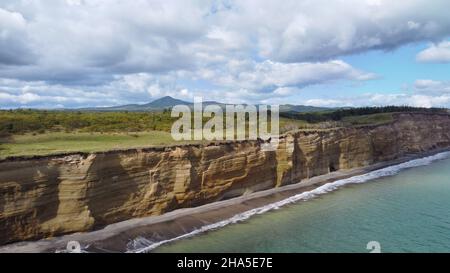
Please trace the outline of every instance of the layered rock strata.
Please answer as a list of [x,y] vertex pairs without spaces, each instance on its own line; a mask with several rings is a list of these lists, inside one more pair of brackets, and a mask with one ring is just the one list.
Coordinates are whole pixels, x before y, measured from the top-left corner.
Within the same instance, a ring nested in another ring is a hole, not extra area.
[[277,151],[263,151],[258,141],[248,141],[202,145],[188,145],[158,148],[135,149],[87,154],[79,153],[28,158],[11,158],[0,161],[0,244],[23,240],[32,240],[74,232],[87,231],[131,218],[162,214],[175,209],[196,206],[253,192],[299,182],[305,179],[342,169],[349,169],[395,159],[410,153],[417,153],[450,146],[450,116],[442,114],[396,114],[393,123],[374,126],[299,131],[282,135]]

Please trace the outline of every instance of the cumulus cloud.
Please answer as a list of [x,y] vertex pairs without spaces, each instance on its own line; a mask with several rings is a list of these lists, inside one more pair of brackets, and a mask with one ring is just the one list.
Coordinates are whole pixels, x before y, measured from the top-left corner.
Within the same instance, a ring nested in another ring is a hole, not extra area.
[[112,81],[99,86],[68,86],[60,84],[48,84],[43,81],[25,81],[9,79],[0,79],[0,108],[22,107],[53,108],[57,105],[59,107],[72,107],[103,106],[120,105],[128,103],[146,103],[151,96],[155,98],[167,95],[180,98],[190,99],[194,96],[188,89],[176,83],[176,76],[172,75],[158,76],[154,76],[150,74],[141,73],[137,74],[115,76]]
[[448,108],[450,105],[450,81],[441,81],[426,79],[419,79],[414,82],[410,91],[406,92],[380,93],[368,93],[351,97],[345,96],[335,99],[322,99],[320,98],[307,100],[305,103],[310,105],[317,106],[339,107],[346,106],[351,106],[355,107],[360,106],[373,106],[396,105],[405,105],[417,107],[441,107]]
[[450,102],[450,95],[431,96],[421,95],[414,95],[409,99],[410,101],[410,105],[420,107],[427,107],[425,108],[434,107],[448,107],[448,106]]
[[22,14],[15,12],[11,12],[0,8],[0,65],[23,65],[32,63],[35,57],[31,49],[28,44],[26,29],[27,29],[27,23]]
[[[432,5],[427,0],[393,1],[380,0],[316,1],[287,0],[282,2],[271,0],[160,1],[154,0],[123,1],[119,0],[49,0],[19,1],[5,0],[0,3],[0,73],[2,98],[0,106],[7,107],[44,105],[45,100],[67,106],[105,105],[144,102],[160,96],[173,95],[189,98],[195,93],[214,98],[217,94],[225,96],[224,100],[241,99],[258,101],[295,94],[307,86],[342,81],[360,82],[375,78],[375,74],[356,68],[338,58],[344,55],[353,54],[375,49],[389,50],[410,43],[422,41],[439,41],[450,35],[450,18],[446,12],[447,0],[435,0]],[[25,93],[10,80],[22,86],[30,86]],[[446,44],[435,44],[435,48],[445,48]]]
[[189,4],[184,2],[166,1],[58,1],[20,1],[15,4],[10,3],[5,5],[11,10],[2,9],[0,15],[2,25],[1,36],[2,50],[1,61],[5,64],[15,64],[24,62],[23,44],[28,44],[39,58],[37,64],[24,67],[11,66],[0,68],[0,74],[4,77],[12,77],[24,80],[43,80],[54,83],[73,83],[98,84],[111,80],[111,74],[130,74],[143,72],[156,73],[190,67],[195,64],[191,53],[188,49],[188,45],[204,36],[205,26],[202,16],[206,13],[207,5],[196,3]]
[[336,60],[326,62],[308,63],[282,63],[270,61],[258,62],[250,61],[230,60],[226,66],[222,66],[218,69],[208,72],[205,77],[218,85],[233,88],[242,88],[255,91],[284,93],[287,94],[286,89],[279,88],[292,87],[302,88],[309,85],[320,84],[341,80],[363,81],[377,78],[374,74],[361,71],[342,61]]
[[433,44],[428,48],[420,52],[416,57],[417,61],[421,62],[438,63],[449,63],[450,61],[450,41],[446,41],[437,44]]
[[[359,0],[341,1],[284,1],[281,6],[278,1],[240,1],[236,13],[230,12],[229,16],[230,20],[241,18],[236,24],[241,25],[243,20],[250,34],[253,34],[259,45],[259,51],[261,55],[277,61],[296,62],[322,60],[373,49],[391,50],[407,43],[440,39],[449,35],[450,25],[450,18],[446,15],[445,7],[448,3],[444,0],[439,0],[431,2],[423,0],[399,1],[363,1]],[[264,8],[254,8],[259,6]]]
[[366,94],[358,96],[349,97],[345,97],[337,99],[311,99],[306,101],[306,104],[314,106],[337,107],[351,107],[374,106],[397,105],[403,106],[424,107],[428,108],[433,107],[448,107],[450,103],[450,94],[444,94],[436,96],[432,95],[399,93],[390,94],[378,93]]
[[335,107],[348,106],[352,106],[353,103],[345,100],[329,99],[310,99],[305,102],[306,105],[308,105],[320,107]]
[[440,81],[425,79],[415,80],[414,86],[415,90],[419,93],[424,94],[450,94],[450,81]]

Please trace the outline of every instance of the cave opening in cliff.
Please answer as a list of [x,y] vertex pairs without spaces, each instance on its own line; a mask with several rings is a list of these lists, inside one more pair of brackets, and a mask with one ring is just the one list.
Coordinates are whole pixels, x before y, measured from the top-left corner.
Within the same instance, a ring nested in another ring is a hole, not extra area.
[[329,166],[329,170],[330,174],[332,172],[338,171],[337,170],[333,163],[330,163]]

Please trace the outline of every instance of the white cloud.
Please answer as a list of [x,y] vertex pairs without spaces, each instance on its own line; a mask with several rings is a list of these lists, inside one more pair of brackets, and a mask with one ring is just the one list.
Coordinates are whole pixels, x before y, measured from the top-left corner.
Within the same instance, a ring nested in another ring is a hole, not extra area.
[[274,95],[285,96],[287,96],[292,95],[292,94],[301,92],[302,91],[298,88],[294,87],[280,87],[276,89],[273,92]]
[[311,100],[307,100],[305,104],[308,105],[320,107],[337,107],[348,106],[352,106],[352,103],[347,101],[331,99],[309,99]]
[[248,30],[249,35],[253,35],[254,39],[258,41],[260,55],[277,61],[292,62],[298,62],[328,59],[343,55],[375,49],[389,50],[408,43],[422,41],[440,39],[449,35],[450,27],[450,18],[446,14],[447,1],[441,0],[431,2],[423,0],[399,1],[363,1],[359,0],[341,1],[318,0],[314,1],[283,1],[282,5],[277,1],[267,1],[240,1],[236,12],[230,11],[229,20],[242,19],[237,21],[243,31]]
[[66,3],[70,6],[78,6],[82,4],[84,2],[81,0],[66,0]]
[[13,95],[6,93],[1,93],[0,91],[0,99],[4,101],[8,101],[13,103],[26,104],[34,101],[39,100],[40,97],[38,95],[31,93],[26,93],[18,95]]
[[[315,1],[286,0],[282,3],[274,0],[159,1],[155,0],[122,1],[118,0],[45,0],[22,1],[5,0],[0,3],[0,92],[10,99],[0,101],[0,107],[16,106],[24,103],[31,106],[44,105],[44,101],[59,101],[64,106],[106,105],[145,102],[158,96],[171,95],[188,98],[197,93],[212,98],[224,95],[226,100],[262,101],[270,98],[294,96],[307,86],[345,81],[358,82],[372,79],[376,76],[338,59],[344,55],[353,54],[375,49],[388,50],[413,42],[442,40],[450,35],[450,18],[447,12],[447,0],[435,0],[432,5],[426,0],[392,1],[381,0]],[[433,53],[441,62],[448,44],[442,43],[431,46]],[[36,94],[39,98],[27,94]],[[29,86],[25,93],[24,86]]]
[[[198,66],[203,67],[212,62],[223,61],[231,58],[250,59],[256,54],[261,58],[281,62],[303,62],[333,59],[339,56],[374,49],[390,49],[412,42],[440,39],[450,34],[450,19],[446,14],[447,1],[437,0],[431,5],[426,0],[396,1],[372,1],[350,0],[345,2],[324,0],[310,1],[287,0],[282,3],[272,0],[225,1],[159,1],[153,0],[129,1],[107,0],[83,1],[79,0],[61,1],[6,1],[0,5],[0,19],[2,23],[2,37],[9,33],[1,51],[11,59],[3,58],[2,63],[19,62],[21,57],[9,41],[14,38],[23,41],[20,46],[29,45],[28,52],[36,52],[39,61],[36,66],[23,69],[3,69],[0,74],[34,80],[67,81],[70,74],[75,78],[88,74],[130,74],[144,72],[151,73]],[[102,75],[102,80],[110,80],[108,76]]]
[[420,80],[416,80],[414,84],[415,88],[420,89],[429,89],[427,88],[432,87],[434,88],[439,86],[443,83],[442,82],[433,80],[423,79],[418,79]]
[[450,100],[450,95],[446,95],[446,94],[434,96],[435,95],[408,94],[404,94],[401,93],[397,94],[374,94],[368,95],[368,100],[367,104],[362,104],[369,106],[395,105],[404,105],[416,107],[427,107],[425,108],[434,107],[448,107]]
[[425,79],[420,79],[415,81],[414,86],[414,87],[417,92],[431,94],[429,93],[436,94],[450,94],[450,81],[440,81]]
[[450,41],[446,41],[436,44],[432,44],[426,49],[420,52],[416,57],[417,61],[421,62],[440,63],[446,63],[450,62]]
[[428,107],[426,108],[433,107],[448,107],[448,105],[450,101],[450,95],[433,96],[419,95],[413,95],[409,100],[410,102],[409,106],[410,105],[418,107]]
[[421,107],[449,107],[450,103],[450,94],[434,95],[417,94],[395,93],[391,94],[379,93],[373,93],[371,94],[367,94],[350,97],[342,97],[338,99],[311,99],[306,101],[306,104],[314,106],[335,107],[341,107],[348,106],[352,107],[375,106],[384,106],[389,105]]
[[217,85],[237,89],[241,88],[254,91],[267,92],[281,92],[280,88],[289,87],[296,87],[301,88],[309,85],[329,83],[340,80],[363,81],[376,78],[374,74],[361,71],[342,61],[336,60],[326,62],[308,63],[282,63],[270,61],[259,62],[249,61],[230,60],[226,66],[221,66],[215,70],[208,73],[202,73],[202,76],[206,74],[208,78]]
[[0,108],[31,107],[45,107],[54,108],[57,103],[61,107],[73,107],[102,106],[121,105],[129,103],[145,103],[152,99],[168,95],[179,98],[189,99],[193,98],[193,93],[188,89],[176,83],[178,76],[175,74],[153,75],[145,73],[115,76],[114,80],[99,86],[67,86],[59,84],[48,84],[43,81],[23,81],[12,79],[0,79]]
[[413,21],[409,21],[407,22],[409,29],[414,29],[412,30],[416,29],[419,29],[421,25],[420,23],[417,23]]
[[179,96],[183,98],[193,98],[193,95],[188,89],[184,88],[186,89],[181,89],[179,92]]
[[[174,70],[196,65],[190,46],[205,35],[206,23],[203,18],[208,9],[207,3],[188,3],[176,1],[111,1],[98,0],[94,1],[46,1],[18,2],[5,4],[9,10],[0,9],[0,19],[2,24],[1,39],[2,50],[0,54],[0,64],[14,64],[22,61],[23,57],[19,53],[17,43],[11,43],[12,38],[30,46],[30,51],[37,54],[36,64],[24,67],[9,66],[0,68],[0,76],[7,78],[16,78],[24,80],[43,80],[54,83],[74,84],[72,83],[97,84],[112,80],[113,74],[131,74],[143,72],[149,73]],[[10,29],[3,27],[5,20]]]
[[32,63],[34,60],[33,52],[29,45],[27,30],[27,23],[21,13],[13,12],[0,8],[0,64],[11,65],[23,65]]

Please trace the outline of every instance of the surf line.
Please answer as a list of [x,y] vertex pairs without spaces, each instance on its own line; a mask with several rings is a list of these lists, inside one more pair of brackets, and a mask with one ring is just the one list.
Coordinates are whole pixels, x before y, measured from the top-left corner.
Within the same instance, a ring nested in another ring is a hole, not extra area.
[[303,192],[271,204],[256,208],[237,214],[230,218],[212,224],[206,225],[200,228],[179,236],[170,239],[154,242],[143,237],[137,237],[130,242],[127,247],[128,248],[127,252],[136,253],[143,253],[148,252],[164,244],[191,237],[205,232],[223,227],[227,225],[244,221],[255,215],[258,215],[302,200],[304,201],[335,190],[345,185],[352,184],[359,184],[374,180],[378,178],[386,177],[396,175],[401,171],[410,168],[428,165],[435,161],[442,160],[450,157],[450,152],[443,152],[430,156],[412,160],[396,165],[391,166],[373,171],[360,175],[327,183],[310,191]]

